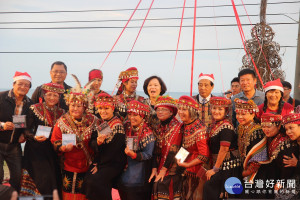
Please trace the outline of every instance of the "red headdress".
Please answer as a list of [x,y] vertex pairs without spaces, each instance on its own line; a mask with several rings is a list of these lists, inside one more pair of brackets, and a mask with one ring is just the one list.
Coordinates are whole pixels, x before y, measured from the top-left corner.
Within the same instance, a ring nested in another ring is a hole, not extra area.
[[41,88],[42,88],[45,93],[50,92],[54,92],[59,94],[63,94],[65,91],[64,87],[61,85],[54,83],[45,83],[47,84],[43,84]]
[[102,80],[103,78],[103,74],[101,70],[95,69],[93,71],[92,69],[89,73],[89,81],[94,80],[92,79],[98,78]]
[[197,103],[195,99],[189,96],[184,96],[186,95],[182,96],[178,99],[177,104],[178,107],[183,106],[188,108],[191,109],[197,113],[198,113],[200,108],[199,109],[199,104]]
[[116,105],[115,100],[113,97],[106,93],[100,93],[96,98],[95,103],[95,107],[105,106],[112,107],[114,109]]
[[136,67],[131,67],[126,70],[127,71],[122,71],[119,76],[117,81],[121,83],[119,87],[118,86],[118,90],[117,94],[121,94],[123,91],[123,83],[129,80],[130,79],[139,79],[138,75],[138,71]]
[[238,113],[258,113],[259,111],[258,107],[253,100],[245,101],[237,98],[234,100],[235,104],[235,112]]
[[261,126],[269,126],[274,124],[278,125],[282,120],[282,116],[278,114],[267,113],[263,113],[261,117]]
[[145,117],[149,116],[150,112],[150,107],[147,105],[135,100],[128,102],[128,107],[126,108],[128,108],[127,112],[130,113],[135,113],[144,117],[147,116]]
[[161,96],[157,98],[154,109],[156,110],[159,107],[165,107],[172,111],[174,115],[174,117],[177,113],[176,101],[172,97],[168,96]]
[[220,107],[230,107],[232,104],[231,100],[224,97],[211,97],[210,100],[210,105]]
[[290,124],[290,123],[293,124],[300,124],[300,113],[292,113],[288,114],[284,116],[282,121],[283,125]]

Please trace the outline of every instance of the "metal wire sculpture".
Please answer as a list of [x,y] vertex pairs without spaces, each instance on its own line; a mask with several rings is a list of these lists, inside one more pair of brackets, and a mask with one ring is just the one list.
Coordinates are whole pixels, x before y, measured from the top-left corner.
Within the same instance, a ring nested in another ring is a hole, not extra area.
[[[251,35],[252,39],[245,41],[245,45],[247,52],[251,54],[256,65],[260,75],[264,83],[279,78],[284,81],[285,77],[285,72],[281,68],[282,62],[281,58],[279,54],[280,46],[277,42],[273,41],[275,34],[273,30],[266,22],[266,10],[267,0],[262,0],[261,3],[260,19],[260,23],[258,23],[253,27],[251,31]],[[239,69],[241,70],[247,68],[253,69],[254,71],[254,66],[249,55],[244,55],[242,59],[243,66]],[[263,86],[258,80],[257,85],[258,89],[263,89]]]

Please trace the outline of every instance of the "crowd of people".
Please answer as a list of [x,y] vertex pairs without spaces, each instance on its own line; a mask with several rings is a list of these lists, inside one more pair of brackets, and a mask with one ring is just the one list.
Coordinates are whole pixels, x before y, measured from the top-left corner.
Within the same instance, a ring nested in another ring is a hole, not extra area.
[[[290,97],[291,83],[277,79],[264,84],[264,91],[256,90],[256,73],[250,69],[242,69],[231,82],[231,89],[221,97],[212,95],[215,80],[213,74],[200,74],[198,80],[199,94],[191,97],[185,95],[177,99],[164,95],[168,88],[159,76],[151,76],[144,81],[143,88],[147,98],[137,95],[136,90],[139,78],[137,68],[133,67],[121,72],[118,79],[119,87],[115,96],[110,95],[101,89],[103,74],[101,70],[95,69],[89,72],[89,82],[83,87],[75,75],[76,86],[71,87],[64,82],[67,75],[67,67],[63,62],[57,61],[52,64],[50,72],[51,81],[36,88],[31,98],[26,96],[33,83],[28,73],[16,72],[13,78],[13,89],[0,93],[0,181],[3,182],[4,175],[3,166],[6,161],[10,174],[9,184],[11,188],[1,185],[0,192],[1,199],[9,199],[12,192],[17,191],[19,196],[43,196],[51,199],[55,190],[57,199],[69,200],[108,200],[112,199],[112,190],[117,190],[121,200],[136,200],[147,199],[162,200],[166,199],[177,200],[208,200],[232,198],[299,199],[300,195],[300,112],[299,101]],[[240,191],[228,189],[225,183],[233,176],[241,180],[242,186]],[[25,142],[25,146],[23,154],[20,144]]]

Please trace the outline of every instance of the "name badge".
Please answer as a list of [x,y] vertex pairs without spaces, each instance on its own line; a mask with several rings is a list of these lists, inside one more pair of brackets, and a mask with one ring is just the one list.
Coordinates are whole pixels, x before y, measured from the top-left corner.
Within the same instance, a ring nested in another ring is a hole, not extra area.
[[137,151],[138,149],[138,137],[136,136],[127,136],[127,145],[129,149],[133,151]]
[[76,134],[62,134],[62,144],[63,146],[71,143],[72,144],[75,146],[76,146]]
[[101,135],[107,135],[107,136],[112,133],[112,130],[109,126],[107,122],[105,122],[99,125],[99,127],[100,130],[98,132],[98,136]]
[[46,136],[44,137],[49,138],[51,130],[52,130],[52,127],[39,125],[37,129],[36,136]]
[[181,163],[185,161],[185,160],[189,154],[189,153],[186,149],[185,150],[182,146],[176,155],[175,158],[179,160],[179,158]]
[[16,129],[17,128],[26,128],[26,115],[13,115],[13,123]]

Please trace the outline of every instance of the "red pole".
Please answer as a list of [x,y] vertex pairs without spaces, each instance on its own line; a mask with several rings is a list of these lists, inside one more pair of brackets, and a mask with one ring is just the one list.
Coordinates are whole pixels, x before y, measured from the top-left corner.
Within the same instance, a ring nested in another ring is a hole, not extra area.
[[194,62],[194,55],[195,43],[195,39],[196,23],[196,16],[197,4],[197,0],[195,0],[194,13],[194,17],[193,32],[193,38],[192,53],[192,58],[191,73],[191,81],[190,92],[190,96],[192,96],[193,86],[193,78]]

